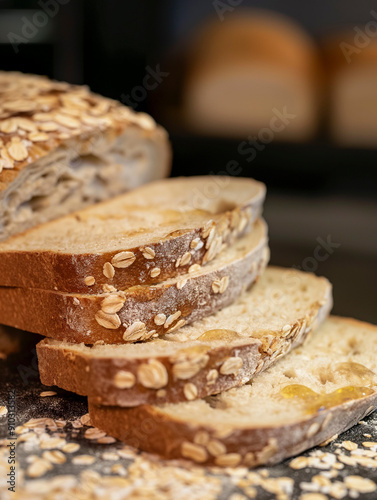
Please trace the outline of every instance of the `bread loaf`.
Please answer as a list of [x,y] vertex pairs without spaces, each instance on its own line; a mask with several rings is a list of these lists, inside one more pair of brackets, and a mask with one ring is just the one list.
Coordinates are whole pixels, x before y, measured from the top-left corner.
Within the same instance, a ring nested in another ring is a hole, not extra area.
[[209,263],[226,247],[231,245],[238,237],[250,232],[256,219],[260,215],[265,194],[265,185],[251,179],[208,176],[204,177],[178,178],[154,182],[114,199],[38,227],[0,244],[0,286],[34,288],[91,294],[101,293],[110,285],[120,290],[136,285],[157,283],[187,272],[192,265]]
[[219,466],[245,466],[250,467],[273,464],[310,448],[349,428],[375,409],[377,405],[377,327],[358,321],[332,317],[301,347],[297,348],[266,371],[254,377],[251,383],[204,399],[182,403],[155,406],[147,405],[132,408],[98,405],[89,400],[90,419],[94,425],[107,433],[143,450],[156,453],[168,458],[186,458],[202,464],[213,464]]
[[377,147],[377,124],[376,120],[377,106],[376,88],[377,84],[377,40],[364,33],[364,40],[357,40],[355,33],[343,33],[343,34],[328,40],[324,47],[327,59],[329,98],[329,111],[330,133],[336,142],[346,147]]
[[47,339],[43,340],[37,347],[41,380],[44,385],[54,385],[90,397],[93,401],[107,405],[132,406],[143,404],[185,401],[207,396],[245,383],[257,372],[265,369],[286,353],[304,341],[309,332],[324,320],[332,305],[330,285],[326,279],[301,272],[269,267],[259,281],[234,304],[213,315],[160,338],[130,345],[96,345],[92,347]]
[[230,248],[205,266],[193,265],[188,273],[151,286],[143,285],[136,286],[120,291],[110,291],[96,295],[73,294],[37,289],[8,288],[0,287],[0,323],[16,327],[62,340],[90,344],[100,341],[108,343],[119,343],[146,340],[176,330],[182,326],[209,315],[230,304],[259,277],[268,262],[267,231],[265,223],[259,220],[251,233],[240,239]]
[[50,80],[41,76],[0,72],[0,241],[36,225],[67,214],[169,174],[171,153],[166,130],[156,125],[151,117],[143,113],[136,113],[116,101],[91,93],[88,88]]
[[[245,138],[262,142],[261,148],[272,140],[305,140],[313,136],[317,128],[321,105],[322,78],[317,49],[307,33],[289,18],[277,13],[256,9],[242,9],[233,14],[228,14],[224,22],[214,21],[206,25],[193,43],[188,59],[187,79],[183,91],[184,116],[187,124],[192,130],[209,135]],[[243,151],[251,148],[246,141],[238,149]]]

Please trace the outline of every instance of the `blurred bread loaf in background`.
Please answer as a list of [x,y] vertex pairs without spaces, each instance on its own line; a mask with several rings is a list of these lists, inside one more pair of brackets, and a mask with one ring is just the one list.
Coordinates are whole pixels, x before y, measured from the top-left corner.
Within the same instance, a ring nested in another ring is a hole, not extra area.
[[372,148],[377,147],[377,39],[360,30],[359,32],[347,32],[327,40],[324,45],[327,67],[329,95],[329,127],[331,138],[341,146]]
[[187,71],[182,93],[184,121],[191,131],[217,136],[242,137],[249,134],[255,134],[267,126],[278,140],[300,141],[310,139],[317,130],[321,106],[321,67],[316,45],[301,27],[287,17],[277,13],[256,9],[239,9],[234,14],[227,16],[223,22],[215,20],[204,25],[191,42],[187,62]]

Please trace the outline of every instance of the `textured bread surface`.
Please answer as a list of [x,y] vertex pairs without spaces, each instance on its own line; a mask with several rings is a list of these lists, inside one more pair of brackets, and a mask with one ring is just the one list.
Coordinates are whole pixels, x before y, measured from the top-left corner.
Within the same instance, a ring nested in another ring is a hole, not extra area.
[[92,344],[98,341],[109,343],[133,342],[147,339],[168,333],[194,321],[210,315],[235,301],[262,273],[269,259],[269,250],[267,244],[267,228],[263,220],[258,220],[253,231],[240,239],[231,247],[205,266],[195,266],[186,274],[151,286],[141,285],[118,291],[109,292],[96,295],[73,294],[37,289],[8,288],[0,287],[0,322],[62,340]]
[[147,182],[167,176],[170,169],[170,147],[166,131],[157,125],[152,118],[144,113],[136,113],[116,101],[91,93],[87,87],[53,81],[41,76],[0,72],[0,241],[37,225],[109,198]]
[[[177,331],[147,342],[125,345],[96,345],[92,347],[47,339],[43,340],[37,347],[41,380],[44,385],[57,385],[67,390],[90,396],[95,402],[109,405],[132,406],[147,403],[175,402],[202,397],[246,383],[255,373],[265,369],[291,349],[303,342],[311,330],[319,325],[326,317],[332,305],[330,285],[327,280],[297,271],[269,267],[258,282],[235,303],[212,316],[196,322]],[[146,374],[151,375],[146,383]],[[127,380],[123,386],[122,378]]]
[[265,185],[251,179],[206,176],[202,177],[178,178],[154,182],[114,199],[40,226],[0,244],[0,286],[35,288],[84,293],[102,293],[104,285],[111,285],[120,290],[134,285],[156,283],[187,272],[192,264],[204,264],[214,259],[219,252],[231,244],[239,237],[251,231],[255,221],[261,213],[265,192]]
[[[307,342],[290,353],[266,371],[254,377],[249,384],[204,399],[182,403],[153,406],[145,405],[134,408],[122,408],[114,406],[100,406],[89,400],[92,424],[120,439],[144,450],[154,452],[169,458],[188,458],[198,462],[223,466],[272,464],[310,448],[347,429],[375,409],[377,402],[377,327],[354,320],[334,317],[330,317]],[[317,396],[301,397],[283,397],[288,385],[297,390],[297,384],[315,392]],[[339,398],[346,388],[350,389],[348,397]]]
[[[280,140],[304,140],[312,135],[318,125],[320,68],[318,54],[314,43],[303,29],[290,19],[280,14],[256,9],[245,9],[241,12],[227,15],[226,22],[222,23],[215,21],[206,25],[192,45],[189,61],[188,73],[183,92],[184,111],[187,124],[199,132],[214,135],[243,137],[267,127],[270,136]],[[282,124],[275,116],[277,110],[283,112],[285,108],[290,114],[290,119]]]

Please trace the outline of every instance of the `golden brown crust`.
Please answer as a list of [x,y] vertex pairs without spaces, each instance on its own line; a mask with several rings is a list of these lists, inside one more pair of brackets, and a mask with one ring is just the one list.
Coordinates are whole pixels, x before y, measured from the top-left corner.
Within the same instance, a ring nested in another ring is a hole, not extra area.
[[[224,423],[224,430],[212,428],[209,422],[205,428],[191,423],[188,414],[186,422],[170,418],[158,411],[158,407],[145,405],[133,408],[125,408],[97,405],[89,399],[89,413],[93,425],[130,445],[169,459],[184,458],[190,459],[202,464],[226,466],[244,465],[250,467],[261,465],[271,465],[302,452],[327,440],[336,434],[343,432],[354,425],[377,406],[377,393],[359,400],[351,401],[289,425],[282,424],[274,427],[264,427],[245,429],[231,429],[231,424]],[[221,450],[221,459],[217,454],[217,450]],[[217,447],[209,444],[216,441]],[[199,440],[204,438],[205,444]]]
[[[191,377],[183,379],[175,376],[174,363],[171,356],[157,356],[134,359],[98,357],[94,358],[51,345],[46,341],[40,342],[37,347],[40,377],[43,384],[49,386],[55,385],[64,389],[82,395],[89,396],[98,404],[126,406],[136,406],[142,404],[162,404],[160,403],[186,401],[185,389],[189,383],[196,387],[197,393],[194,399],[207,396],[240,385],[253,374],[261,358],[259,351],[260,343],[257,339],[245,339],[243,345],[232,346],[231,344],[221,347],[212,347],[208,343],[208,349],[205,354],[205,365]],[[138,377],[138,370],[149,363],[152,359],[165,367],[167,374],[167,380],[163,387],[146,387]],[[224,360],[235,356],[240,357],[243,362],[242,368],[235,374],[222,374],[218,372],[218,368]],[[130,373],[135,377],[133,386],[125,388],[117,387],[116,378],[118,374],[123,372]],[[212,370],[216,370],[217,376],[213,383],[209,374]]]
[[[213,331],[219,325],[207,324],[204,333],[199,325],[200,338],[191,341],[187,349],[187,344],[180,339],[176,343],[173,339],[165,344],[166,349],[172,349],[162,356],[160,343],[153,351],[153,340],[148,345],[149,355],[143,350],[125,351],[114,350],[110,357],[107,346],[98,346],[91,349],[83,346],[72,348],[67,344],[61,344],[45,340],[37,346],[41,379],[45,385],[54,385],[84,395],[88,395],[94,402],[108,405],[131,406],[142,404],[157,404],[195,399],[220,392],[246,383],[254,374],[266,369],[288,352],[304,342],[307,337],[327,316],[331,307],[331,297],[320,306],[315,302],[306,313],[305,317],[297,317],[287,329],[263,329],[258,336],[250,332],[250,337],[245,337],[247,331],[237,326],[230,333],[226,330],[225,338],[221,337],[222,332]],[[155,362],[164,364],[157,373],[153,370],[157,378],[162,371],[165,377],[161,383],[152,387],[143,385],[143,380],[139,378],[139,366]],[[246,324],[251,321],[245,311]],[[275,334],[273,345],[271,343],[271,334]],[[206,331],[211,333],[208,339]]]
[[[121,290],[138,284],[154,284],[175,276],[187,273],[190,267],[195,264],[201,265],[213,259],[221,248],[232,245],[235,240],[249,233],[261,212],[265,193],[265,186],[258,183],[258,194],[237,206],[218,214],[208,214],[207,224],[203,221],[202,226],[176,231],[153,243],[153,236],[148,246],[152,251],[153,258],[145,258],[145,247],[128,247],[126,243],[123,249],[112,252],[97,251],[92,253],[51,252],[47,250],[33,251],[8,251],[0,248],[0,286],[37,288],[75,293],[95,294],[102,293],[104,285],[110,285]],[[125,267],[115,266],[113,276],[104,274],[104,266],[111,264],[121,252],[129,252],[132,257],[132,265]],[[191,253],[191,259],[186,263],[177,261],[187,252]],[[153,277],[150,272],[157,267],[159,274]],[[95,278],[94,283],[86,279]],[[200,244],[196,247],[192,246],[195,242]],[[198,187],[202,178],[198,177]],[[81,212],[73,215],[79,217]],[[26,237],[28,232],[21,236]]]
[[[162,335],[183,325],[212,314],[230,304],[247,288],[254,282],[263,271],[268,259],[267,240],[264,234],[256,247],[245,252],[234,261],[206,273],[194,274],[181,289],[179,280],[153,287],[144,286],[131,288],[123,292],[98,295],[77,295],[38,289],[8,288],[0,287],[0,322],[4,324],[57,339],[78,343],[92,344],[101,340],[111,344],[145,340],[154,335]],[[107,302],[110,297],[120,301],[119,310],[113,312]],[[154,320],[159,313],[165,315],[162,323]],[[214,287],[214,282],[219,282],[221,288]]]
[[[231,421],[221,423],[208,421],[205,425],[195,423],[187,413],[187,418],[181,414],[175,417],[172,411],[164,412],[164,407],[145,405],[133,408],[98,405],[94,399],[89,398],[89,408],[92,424],[109,434],[131,445],[146,451],[156,453],[166,458],[188,458],[197,462],[212,465],[228,466],[241,465],[252,467],[260,465],[271,465],[315,446],[348,429],[373,411],[377,406],[377,392],[358,399],[352,399],[332,407],[321,410],[314,414],[304,415],[292,423],[277,422],[275,426],[262,426],[232,425]],[[334,325],[354,326],[363,330],[367,329],[376,334],[376,326],[349,318],[330,317]]]

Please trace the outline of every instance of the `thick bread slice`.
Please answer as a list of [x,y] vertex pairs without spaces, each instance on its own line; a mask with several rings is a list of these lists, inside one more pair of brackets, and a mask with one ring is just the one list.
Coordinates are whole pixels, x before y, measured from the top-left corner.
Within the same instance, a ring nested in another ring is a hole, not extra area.
[[167,133],[163,128],[157,126],[152,118],[144,113],[136,113],[116,101],[91,93],[88,88],[50,80],[40,76],[0,72],[0,241],[42,223],[67,214],[169,174],[171,153]]
[[97,406],[93,401],[89,401],[90,414],[92,423],[109,434],[143,450],[154,452],[169,458],[188,458],[197,462],[224,466],[272,464],[302,452],[349,428],[373,410],[377,404],[377,327],[359,321],[332,317],[305,344],[292,352],[267,371],[255,377],[250,385],[246,385],[203,400],[157,406],[144,405],[134,408]]
[[108,343],[121,343],[145,340],[176,330],[182,326],[212,314],[235,301],[237,297],[255,281],[263,271],[269,258],[269,252],[267,244],[267,228],[263,220],[258,220],[254,230],[241,239],[206,266],[195,265],[183,276],[170,279],[152,286],[140,285],[121,291],[95,295],[71,294],[38,289],[6,288],[0,287],[0,323],[24,329],[62,340],[90,344],[100,341]]
[[208,263],[225,247],[231,245],[236,238],[249,232],[260,213],[265,194],[265,185],[251,179],[208,176],[204,177],[178,178],[155,182],[122,196],[44,225],[17,236],[0,245],[0,286],[14,286],[84,293],[98,293],[103,291],[103,286],[109,284],[119,289],[141,284],[156,283],[187,272],[191,265]]
[[108,405],[131,406],[148,403],[175,402],[202,397],[246,383],[255,373],[264,369],[304,340],[310,330],[323,321],[329,312],[331,305],[331,287],[326,279],[297,271],[269,267],[257,284],[234,304],[212,316],[182,328],[176,333],[165,335],[163,339],[125,346],[107,346],[99,345],[90,347],[45,339],[37,347],[41,380],[44,385],[56,385],[83,395],[89,395],[93,401]]

